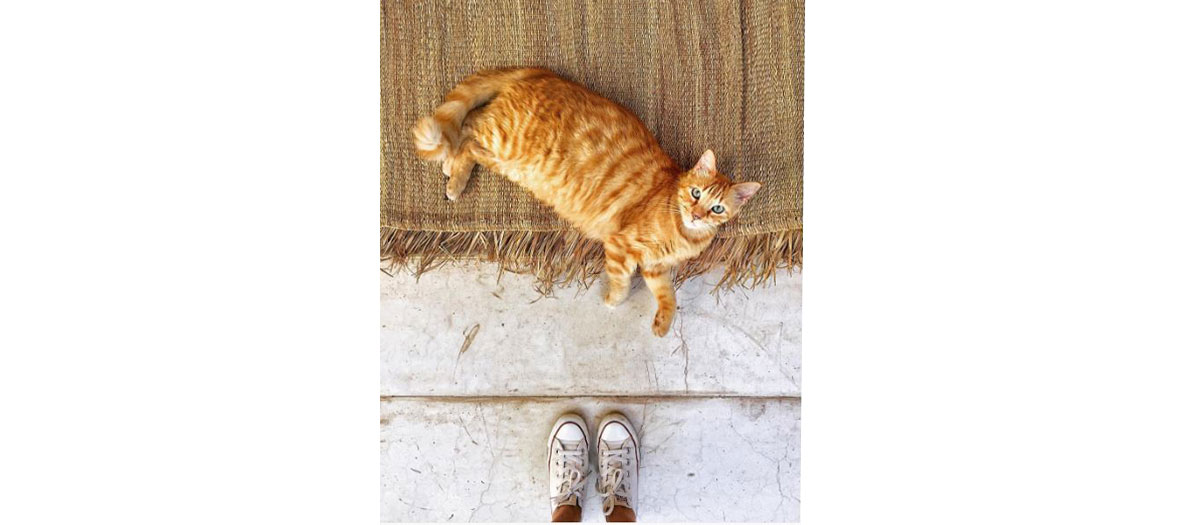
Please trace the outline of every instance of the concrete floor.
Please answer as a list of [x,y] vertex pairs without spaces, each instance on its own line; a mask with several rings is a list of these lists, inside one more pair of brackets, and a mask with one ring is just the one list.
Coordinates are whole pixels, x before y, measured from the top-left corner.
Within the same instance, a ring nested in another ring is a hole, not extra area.
[[[640,521],[797,521],[799,516],[799,461],[801,276],[782,273],[774,286],[709,294],[717,274],[694,279],[678,290],[679,310],[670,335],[658,339],[649,332],[655,301],[638,278],[626,303],[612,310],[601,304],[601,287],[559,289],[547,298],[534,291],[531,277],[505,273],[498,281],[495,266],[470,263],[429,272],[416,281],[409,273],[382,274],[382,321],[382,520],[392,521],[548,521],[545,440],[553,421],[567,410],[579,411],[593,427],[597,416],[616,409],[625,413],[638,428],[643,456],[637,514]],[[584,521],[603,521],[596,496],[589,496]]]

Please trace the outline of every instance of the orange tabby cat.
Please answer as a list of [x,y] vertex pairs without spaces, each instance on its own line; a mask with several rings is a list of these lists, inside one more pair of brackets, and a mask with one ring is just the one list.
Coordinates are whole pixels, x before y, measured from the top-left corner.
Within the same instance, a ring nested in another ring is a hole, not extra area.
[[483,71],[466,78],[451,91],[432,116],[421,119],[413,131],[418,154],[424,159],[443,162],[447,199],[456,200],[464,190],[475,162],[524,187],[585,235],[603,243],[608,281],[604,302],[611,307],[623,302],[630,288],[630,279],[637,265],[659,304],[651,330],[660,337],[667,333],[677,306],[668,273],[675,265],[698,255],[714,238],[720,225],[733,218],[761,185],[756,182],[735,183],[717,171],[713,151],[707,150],[693,168],[684,172],[668,156],[638,118],[620,106],[543,68],[515,68]]

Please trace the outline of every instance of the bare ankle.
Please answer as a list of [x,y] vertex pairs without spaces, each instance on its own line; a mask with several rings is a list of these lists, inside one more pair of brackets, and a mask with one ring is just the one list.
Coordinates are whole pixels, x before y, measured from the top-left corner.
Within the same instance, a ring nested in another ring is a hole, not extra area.
[[580,522],[581,518],[581,507],[577,505],[561,505],[554,509],[551,520],[553,522]]
[[610,514],[606,514],[606,522],[635,522],[636,520],[633,509],[625,506],[616,504]]

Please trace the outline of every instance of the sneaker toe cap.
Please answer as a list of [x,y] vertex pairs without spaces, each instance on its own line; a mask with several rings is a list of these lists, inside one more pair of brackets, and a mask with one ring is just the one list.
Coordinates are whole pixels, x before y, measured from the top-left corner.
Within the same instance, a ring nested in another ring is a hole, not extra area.
[[556,438],[566,442],[573,441],[577,441],[585,438],[585,435],[577,424],[567,422],[559,428],[555,436]]
[[611,422],[604,426],[601,432],[601,439],[605,441],[614,442],[619,442],[631,439],[633,438],[623,424],[615,422]]

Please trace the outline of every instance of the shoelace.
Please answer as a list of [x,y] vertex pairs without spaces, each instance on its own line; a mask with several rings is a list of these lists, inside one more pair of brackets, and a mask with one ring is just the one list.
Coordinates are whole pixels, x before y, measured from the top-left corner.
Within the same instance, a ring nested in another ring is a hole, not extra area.
[[583,448],[579,446],[572,450],[559,449],[555,451],[561,470],[560,474],[562,481],[558,489],[558,495],[552,497],[553,503],[558,504],[582,491],[586,483],[587,478],[584,469]]
[[603,498],[603,505],[604,513],[610,515],[617,503],[629,505],[631,481],[629,469],[624,468],[630,465],[630,446],[617,450],[605,450],[601,452],[600,473],[597,485],[598,494]]

